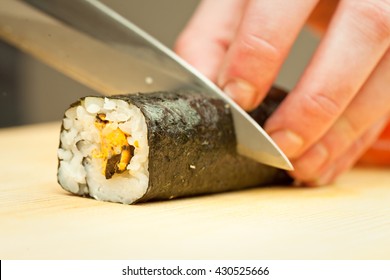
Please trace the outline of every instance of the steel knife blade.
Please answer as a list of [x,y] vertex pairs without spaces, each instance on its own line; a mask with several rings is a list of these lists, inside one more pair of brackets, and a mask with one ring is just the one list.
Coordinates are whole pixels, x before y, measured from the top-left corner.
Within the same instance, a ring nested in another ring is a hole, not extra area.
[[[222,99],[230,105],[233,117],[237,141],[237,152],[264,164],[292,171],[293,166],[285,155],[260,126],[216,85],[156,39],[116,12],[97,0],[22,0],[29,5],[20,10],[30,17],[29,26],[22,29],[23,21],[14,19],[13,30],[5,34],[6,38],[22,48],[32,53],[66,74],[103,94],[120,94],[132,92],[147,92],[161,90],[193,89]],[[41,18],[40,11],[52,18]],[[48,32],[51,36],[43,36],[41,32]],[[39,38],[39,43],[33,41]]]

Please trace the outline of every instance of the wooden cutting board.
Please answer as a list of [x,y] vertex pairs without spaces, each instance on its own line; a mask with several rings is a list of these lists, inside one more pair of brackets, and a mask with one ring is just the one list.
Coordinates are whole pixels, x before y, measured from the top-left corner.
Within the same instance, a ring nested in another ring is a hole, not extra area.
[[62,190],[56,181],[56,151],[58,144],[60,123],[45,124],[0,130],[0,259],[184,259],[371,259],[390,259],[390,173],[388,169],[356,169],[341,177],[336,184],[320,188],[268,187],[214,195],[135,205],[122,205],[73,196]]

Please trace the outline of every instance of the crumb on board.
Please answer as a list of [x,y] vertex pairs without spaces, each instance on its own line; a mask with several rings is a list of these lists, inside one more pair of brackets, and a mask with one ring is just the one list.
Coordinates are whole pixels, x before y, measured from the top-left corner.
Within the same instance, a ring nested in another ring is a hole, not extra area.
[[151,85],[153,82],[153,78],[149,76],[145,77],[145,82],[147,85]]

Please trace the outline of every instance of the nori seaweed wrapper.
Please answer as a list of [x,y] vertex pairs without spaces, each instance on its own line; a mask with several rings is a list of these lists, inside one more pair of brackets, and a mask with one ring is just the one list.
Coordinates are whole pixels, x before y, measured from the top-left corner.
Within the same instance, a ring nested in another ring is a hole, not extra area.
[[[115,96],[111,97],[127,101],[140,108],[145,117],[148,129],[149,157],[149,186],[145,194],[137,202],[143,202],[151,200],[160,200],[211,193],[215,193],[265,185],[272,185],[289,184],[293,180],[283,170],[261,164],[255,161],[240,155],[236,151],[236,141],[233,122],[230,107],[222,100],[193,92],[156,92],[158,93]],[[286,95],[283,91],[273,88],[260,106],[249,114],[262,126],[266,120]]]

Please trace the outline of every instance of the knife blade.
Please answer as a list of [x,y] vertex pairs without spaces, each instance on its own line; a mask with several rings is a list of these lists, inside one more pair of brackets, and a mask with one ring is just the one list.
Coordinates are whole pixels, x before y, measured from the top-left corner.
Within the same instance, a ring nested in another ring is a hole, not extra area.
[[[292,171],[292,165],[288,159],[262,128],[243,110],[231,99],[224,94],[218,87],[203,75],[150,35],[108,7],[96,0],[23,0],[23,1],[61,22],[54,23],[51,18],[42,21],[51,22],[46,29],[41,26],[40,31],[51,32],[50,40],[41,36],[41,44],[56,44],[61,55],[39,54],[35,49],[35,55],[42,58],[61,71],[104,94],[120,94],[132,92],[147,92],[161,90],[191,89],[221,98],[230,105],[233,117],[237,141],[237,152],[264,164]],[[31,51],[27,37],[32,34],[24,35],[22,48]],[[18,45],[18,34],[11,34],[11,40]],[[35,43],[31,49],[40,48]],[[70,56],[79,57],[79,60],[71,59]],[[65,35],[58,33],[62,31]]]

